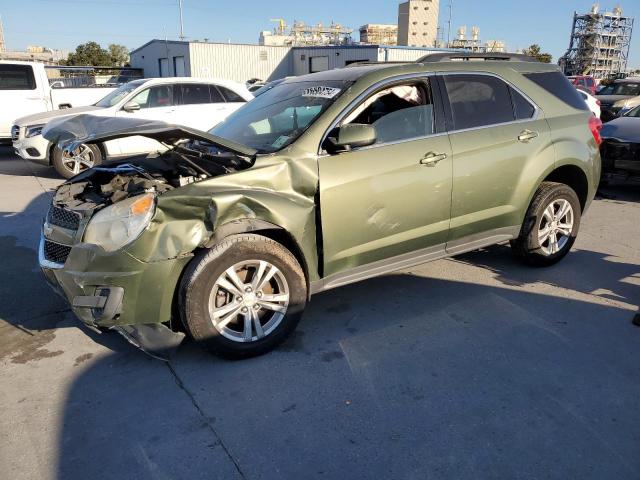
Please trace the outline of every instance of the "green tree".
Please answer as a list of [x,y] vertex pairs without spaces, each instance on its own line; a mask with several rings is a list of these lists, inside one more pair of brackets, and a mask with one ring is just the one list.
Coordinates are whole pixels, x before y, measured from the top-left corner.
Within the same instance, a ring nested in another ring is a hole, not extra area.
[[121,67],[127,66],[129,62],[129,53],[128,49],[124,46],[119,44],[108,44],[108,50],[111,61],[111,65]]
[[68,65],[78,65],[101,66],[111,66],[111,57],[108,51],[104,49],[96,42],[91,41],[77,46],[75,52],[69,54],[66,63]]
[[536,58],[539,62],[546,63],[551,63],[552,59],[552,55],[548,53],[542,53],[541,48],[538,44],[533,44],[527,48],[523,50],[523,54]]

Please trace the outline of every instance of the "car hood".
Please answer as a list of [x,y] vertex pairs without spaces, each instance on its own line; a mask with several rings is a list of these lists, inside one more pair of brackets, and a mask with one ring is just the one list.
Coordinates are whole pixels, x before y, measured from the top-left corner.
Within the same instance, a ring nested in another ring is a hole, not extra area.
[[601,131],[601,136],[605,139],[615,139],[623,142],[640,143],[640,118],[634,117],[620,117],[610,122],[606,123]]
[[62,118],[70,116],[102,110],[104,108],[93,106],[85,106],[66,109],[56,110],[28,115],[17,119],[14,123],[20,126],[25,126],[45,124],[54,119]]
[[69,118],[64,118],[50,122],[43,130],[42,135],[48,140],[64,149],[73,149],[80,144],[98,143],[119,138],[131,136],[142,136],[154,139],[162,143],[173,144],[184,139],[197,140],[212,144],[242,156],[254,157],[258,151],[251,148],[199,130],[183,126],[169,124],[164,122],[132,118],[104,117],[82,114]]
[[609,104],[613,104],[618,101],[623,100],[630,98],[634,97],[633,96],[621,95],[596,95],[596,98],[599,100],[603,103]]

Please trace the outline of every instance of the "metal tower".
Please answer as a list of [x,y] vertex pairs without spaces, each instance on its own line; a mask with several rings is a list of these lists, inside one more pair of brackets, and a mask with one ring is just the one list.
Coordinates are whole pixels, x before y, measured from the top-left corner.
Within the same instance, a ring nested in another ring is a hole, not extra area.
[[0,53],[4,53],[6,50],[3,28],[2,18],[0,15]]
[[622,9],[618,7],[614,8],[612,12],[599,12],[599,4],[594,4],[590,12],[585,14],[574,13],[573,23],[569,49],[559,62],[566,75],[591,75],[598,79],[618,74],[626,70],[632,34],[634,18],[622,16]]

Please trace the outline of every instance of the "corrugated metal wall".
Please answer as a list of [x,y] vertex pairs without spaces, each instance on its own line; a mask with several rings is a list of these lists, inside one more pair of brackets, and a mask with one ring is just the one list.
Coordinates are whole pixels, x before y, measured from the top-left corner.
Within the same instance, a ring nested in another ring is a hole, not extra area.
[[414,61],[430,53],[438,52],[443,50],[432,49],[406,47],[402,48],[391,48],[381,47],[380,50],[379,61]]
[[354,61],[378,61],[378,47],[361,47],[315,47],[311,48],[297,47],[292,50],[293,75],[297,76],[310,73],[310,58],[324,56],[328,57],[329,69],[341,68]]
[[248,79],[257,78],[264,80],[272,80],[290,75],[291,70],[290,61],[290,47],[279,47],[252,45],[201,43],[190,43],[191,75],[195,77],[222,78],[245,83]]
[[190,76],[189,47],[189,42],[163,41],[153,41],[130,54],[130,64],[136,68],[142,68],[144,71],[144,76],[150,78],[160,76],[159,65],[159,59],[163,58],[167,58],[169,71],[167,76],[175,76],[174,65],[174,57],[184,57],[185,67],[185,75]]

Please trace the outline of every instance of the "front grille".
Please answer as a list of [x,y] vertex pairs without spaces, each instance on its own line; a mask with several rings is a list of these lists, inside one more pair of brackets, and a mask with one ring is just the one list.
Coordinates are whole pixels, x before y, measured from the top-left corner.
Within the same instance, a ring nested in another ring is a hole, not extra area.
[[44,239],[44,256],[46,260],[52,262],[60,264],[64,264],[71,250],[71,247],[54,242]]
[[80,215],[75,212],[52,205],[49,210],[47,217],[47,221],[49,224],[59,226],[66,229],[75,230],[79,229]]
[[19,138],[19,133],[20,129],[17,125],[13,125],[11,131],[11,137],[12,141],[17,141]]
[[603,156],[611,160],[636,160],[640,161],[640,144],[634,143],[620,142],[610,139],[605,141],[602,150]]

